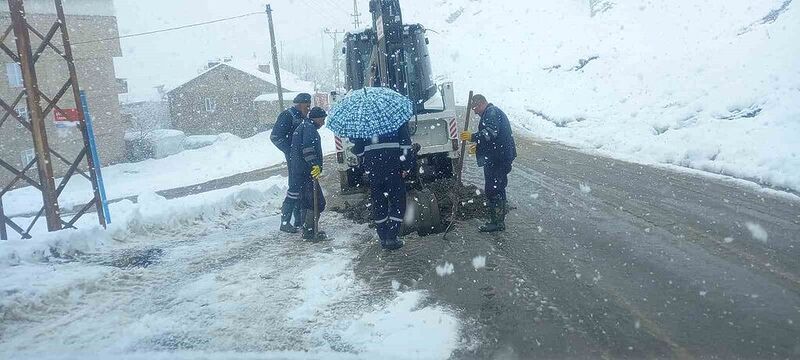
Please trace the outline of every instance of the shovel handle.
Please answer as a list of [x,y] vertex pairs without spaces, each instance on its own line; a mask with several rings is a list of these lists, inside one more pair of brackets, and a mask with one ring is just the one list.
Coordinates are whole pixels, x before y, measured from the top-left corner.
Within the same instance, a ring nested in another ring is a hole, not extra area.
[[[465,154],[467,143],[466,141],[462,141],[461,146],[459,162],[458,171],[457,177],[458,183],[462,183],[462,179],[463,167],[465,159]],[[469,91],[469,97],[467,103],[467,107],[465,113],[465,120],[464,131],[469,131],[469,127],[471,116],[471,107],[473,95],[473,91]]]
[[319,211],[318,196],[318,191],[319,183],[317,179],[314,179],[313,184],[313,200],[314,218],[313,233],[315,240],[318,235]]

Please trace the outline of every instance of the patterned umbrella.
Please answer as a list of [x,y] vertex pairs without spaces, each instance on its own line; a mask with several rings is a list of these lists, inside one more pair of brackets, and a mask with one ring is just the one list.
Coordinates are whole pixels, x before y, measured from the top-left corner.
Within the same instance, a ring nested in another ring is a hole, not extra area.
[[381,87],[366,87],[366,88],[353,91],[332,108],[327,125],[337,136],[343,137],[364,139],[386,134],[393,132],[408,121],[413,116],[412,104],[409,98],[390,89]]

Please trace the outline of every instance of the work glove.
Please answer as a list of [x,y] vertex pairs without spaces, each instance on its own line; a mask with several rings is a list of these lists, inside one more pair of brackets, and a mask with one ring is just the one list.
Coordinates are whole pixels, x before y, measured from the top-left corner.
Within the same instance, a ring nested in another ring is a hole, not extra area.
[[460,140],[463,141],[472,141],[472,133],[471,133],[467,131],[464,131],[460,133]]
[[311,169],[310,173],[313,179],[315,179],[315,180],[320,178],[322,171],[321,167],[318,165],[313,165]]
[[477,144],[473,144],[475,143],[469,145],[468,152],[469,155],[475,155],[477,152]]

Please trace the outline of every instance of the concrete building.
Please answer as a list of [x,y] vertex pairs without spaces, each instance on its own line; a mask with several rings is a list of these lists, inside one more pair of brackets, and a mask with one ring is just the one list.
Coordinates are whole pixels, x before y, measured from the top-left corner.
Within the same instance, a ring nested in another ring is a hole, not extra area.
[[[276,94],[278,89],[269,65],[260,65],[256,62],[221,61],[209,63],[208,69],[193,78],[175,86],[167,94],[173,127],[184,132],[188,135],[213,135],[223,133],[230,133],[240,137],[249,137],[268,128],[270,123],[274,121],[279,112],[276,107],[267,105],[257,106],[255,100],[264,94]],[[282,70],[281,74],[283,91],[287,93],[300,92],[312,92],[314,87],[313,83],[300,80],[292,73]],[[290,106],[292,98],[284,100],[286,106]]]
[[[99,39],[113,38],[119,35],[113,0],[72,0],[63,2],[68,30],[72,43],[80,88],[87,92],[91,112],[93,116],[96,139],[103,164],[116,163],[124,158],[124,129],[121,123],[118,94],[118,85],[114,68],[114,57],[121,56],[120,41],[116,40],[82,43]],[[21,170],[34,156],[31,133],[11,117],[0,126],[0,158]],[[36,70],[40,88],[49,97],[54,97],[69,77],[66,61],[50,48],[46,48],[37,64]],[[44,119],[51,148],[71,161],[76,157],[83,146],[83,141],[79,130],[73,126],[56,126],[53,112]],[[0,53],[1,66],[5,76],[0,76],[0,97],[10,105],[23,90],[22,78],[19,66],[5,54]],[[45,35],[56,20],[53,0],[25,0],[27,20],[36,29]],[[7,4],[3,3],[0,7],[0,27],[3,31],[11,25]],[[60,107],[70,109],[76,107],[70,90],[59,102]],[[53,168],[56,176],[62,176],[69,167],[54,157]],[[13,176],[9,171],[0,168],[0,184],[7,184]],[[14,109],[23,117],[27,117],[28,110],[24,98]],[[4,39],[4,45],[16,52],[13,33]],[[42,41],[32,33],[31,38],[34,50]],[[37,180],[36,172],[33,168],[27,174]],[[60,33],[53,42],[61,48]],[[0,117],[6,112],[0,108]]]

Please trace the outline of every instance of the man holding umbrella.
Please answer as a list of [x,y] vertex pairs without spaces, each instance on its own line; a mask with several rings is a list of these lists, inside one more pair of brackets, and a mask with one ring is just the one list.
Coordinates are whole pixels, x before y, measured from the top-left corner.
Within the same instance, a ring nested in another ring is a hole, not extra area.
[[368,177],[371,193],[372,214],[381,246],[387,250],[397,250],[405,244],[398,237],[405,214],[406,191],[404,179],[414,167],[414,154],[407,124],[413,114],[411,101],[406,97],[388,88],[372,87],[354,91],[333,108],[328,127],[340,137],[347,137],[354,144],[353,151],[359,158],[362,167]]
[[373,218],[381,245],[384,249],[393,250],[401,248],[405,244],[399,238],[400,229],[405,215],[406,205],[406,190],[404,178],[410,174],[414,162],[412,158],[415,154],[411,151],[412,145],[407,124],[403,124],[398,130],[370,139],[354,139],[353,151],[359,158],[363,168],[369,180]]
[[[293,133],[289,157],[289,192],[299,194],[299,203],[295,204],[295,209],[301,209],[302,233],[303,240],[314,241],[320,241],[328,239],[323,232],[317,231],[318,217],[320,212],[324,210],[326,202],[321,189],[317,180],[321,177],[323,162],[323,156],[318,129],[324,126],[327,113],[321,107],[315,107],[309,112],[309,117],[302,122]],[[284,213],[283,223],[288,222],[288,215]]]
[[[297,127],[302,123],[304,118],[308,115],[312,98],[310,94],[304,93],[300,93],[294,99],[294,106],[287,109],[280,114],[272,131],[270,137],[271,141],[278,149],[284,153],[288,165],[289,157],[291,147],[292,137]],[[289,233],[297,233],[302,223],[302,216],[300,208],[296,208],[293,206],[299,198],[299,193],[288,191],[282,207],[282,222],[280,228],[281,231]],[[290,223],[293,213],[295,219],[294,226]],[[290,168],[290,178],[291,176],[291,166]]]

